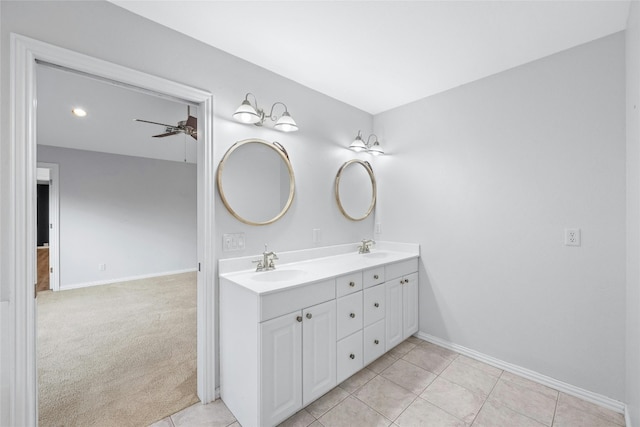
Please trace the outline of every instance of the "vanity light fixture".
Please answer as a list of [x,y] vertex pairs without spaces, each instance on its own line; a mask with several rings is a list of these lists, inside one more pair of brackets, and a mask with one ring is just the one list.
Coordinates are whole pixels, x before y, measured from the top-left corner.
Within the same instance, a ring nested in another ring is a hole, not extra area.
[[[266,119],[268,118],[276,122],[274,128],[280,131],[287,132],[297,131],[298,127],[296,123],[289,113],[286,105],[281,102],[275,102],[272,106],[269,115],[265,114],[264,110],[258,107],[256,97],[251,93],[247,93],[243,102],[233,115],[234,119],[242,123],[253,124],[257,126],[262,126]],[[279,104],[284,107],[284,111],[281,116],[274,115],[274,107]],[[254,98],[254,103],[252,104],[249,100],[250,95]]]
[[[380,143],[377,136],[374,134],[369,135],[366,142],[362,138],[361,131],[358,131],[358,134],[354,140],[349,147],[352,150],[358,152],[365,151],[370,153],[374,155],[383,155],[384,152]],[[375,139],[371,142],[372,137]]]
[[73,114],[78,117],[83,117],[87,116],[87,112],[83,109],[78,107],[71,109],[72,114]]

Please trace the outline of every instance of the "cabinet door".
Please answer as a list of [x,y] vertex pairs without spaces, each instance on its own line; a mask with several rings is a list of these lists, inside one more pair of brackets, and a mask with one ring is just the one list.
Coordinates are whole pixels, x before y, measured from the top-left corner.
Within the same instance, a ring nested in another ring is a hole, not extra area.
[[385,317],[385,289],[384,285],[376,285],[376,286],[363,290],[363,311],[364,325],[365,327],[384,319]]
[[361,330],[337,342],[337,382],[340,383],[363,368],[363,334]]
[[337,339],[340,340],[363,328],[363,300],[362,291],[360,291],[337,299]]
[[402,278],[397,278],[385,283],[386,305],[385,330],[386,338],[386,350],[389,350],[399,343],[403,340],[403,287],[401,282]]
[[365,366],[372,362],[382,355],[385,351],[385,320],[383,319],[372,325],[365,327],[363,333],[363,363]]
[[260,360],[261,374],[261,425],[275,425],[282,421],[302,407],[302,331],[302,313],[298,311],[264,322],[260,324],[260,332],[261,356]]
[[404,277],[404,284],[402,285],[403,291],[403,339],[404,339],[417,332],[419,328],[418,309],[418,273],[414,273]]
[[334,387],[336,383],[336,300],[332,300],[303,310],[303,351],[303,405],[306,405]]

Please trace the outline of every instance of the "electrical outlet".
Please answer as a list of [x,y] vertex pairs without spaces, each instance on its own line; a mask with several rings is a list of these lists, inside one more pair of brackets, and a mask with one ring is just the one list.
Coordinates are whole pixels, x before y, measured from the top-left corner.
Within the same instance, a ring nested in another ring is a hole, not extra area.
[[581,234],[580,229],[565,229],[565,234],[564,232],[565,240],[565,246],[581,246]]
[[381,227],[381,223],[379,222],[375,224],[375,232],[376,234],[380,234],[382,231]]
[[105,271],[106,269],[106,264],[102,263],[98,265],[98,270],[101,271]]
[[312,229],[312,239],[313,243],[320,243],[320,229]]

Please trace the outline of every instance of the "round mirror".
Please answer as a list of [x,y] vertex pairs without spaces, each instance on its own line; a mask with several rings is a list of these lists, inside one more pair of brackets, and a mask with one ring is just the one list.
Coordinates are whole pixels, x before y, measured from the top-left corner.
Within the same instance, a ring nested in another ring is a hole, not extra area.
[[277,142],[272,143],[258,139],[249,139],[235,143],[225,154],[219,165],[217,173],[217,183],[219,194],[225,206],[234,217],[247,224],[254,225],[266,225],[274,222],[283,216],[291,206],[294,196],[295,182],[293,170],[286,150]]
[[373,210],[376,202],[376,182],[371,165],[368,162],[360,160],[352,160],[343,164],[340,168],[336,176],[335,187],[335,194],[337,203],[340,210],[348,219],[355,221],[363,220],[369,216]]

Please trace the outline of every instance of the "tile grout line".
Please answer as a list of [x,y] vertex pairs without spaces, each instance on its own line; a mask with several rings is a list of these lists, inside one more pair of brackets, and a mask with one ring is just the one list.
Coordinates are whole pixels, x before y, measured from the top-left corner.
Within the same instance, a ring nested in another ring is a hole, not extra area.
[[553,414],[551,426],[553,427],[553,426],[555,423],[555,419],[557,412],[558,405],[559,399],[559,392],[556,398],[556,403],[554,409],[554,414]]
[[486,396],[480,408],[469,425],[472,426],[475,422],[478,416],[488,401],[491,394],[502,377],[504,373],[503,369],[501,373],[498,377],[498,379],[496,382],[493,386],[491,390]]

